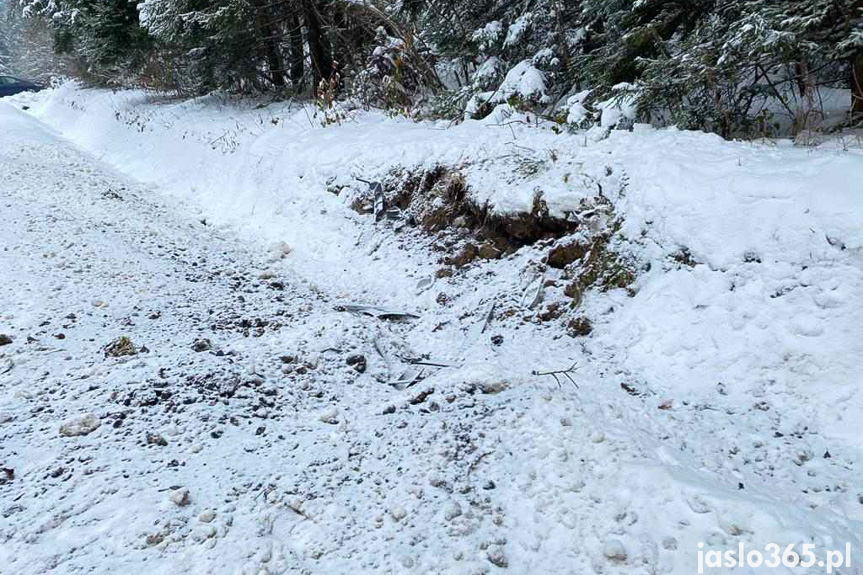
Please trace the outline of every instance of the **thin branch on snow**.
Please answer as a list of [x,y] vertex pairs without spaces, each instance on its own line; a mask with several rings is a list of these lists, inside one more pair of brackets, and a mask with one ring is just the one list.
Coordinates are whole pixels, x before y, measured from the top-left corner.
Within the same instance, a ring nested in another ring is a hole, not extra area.
[[483,326],[480,333],[484,333],[488,327],[493,317],[493,314],[496,308],[497,300],[493,300],[485,316]]
[[565,377],[567,379],[578,389],[580,388],[571,375],[575,372],[579,364],[576,362],[570,368],[560,370],[544,372],[540,372],[535,370],[530,373],[535,376],[551,376],[557,383],[559,387],[562,387],[561,377]]
[[450,364],[437,363],[416,358],[413,359],[409,358],[402,358],[403,360],[412,365],[428,366],[432,367],[445,368],[458,368],[462,366]]

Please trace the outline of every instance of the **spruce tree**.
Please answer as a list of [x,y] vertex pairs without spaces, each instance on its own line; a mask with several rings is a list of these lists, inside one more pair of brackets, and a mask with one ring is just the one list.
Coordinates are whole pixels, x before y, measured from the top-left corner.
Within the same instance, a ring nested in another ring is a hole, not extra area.
[[68,55],[76,61],[81,72],[94,81],[101,83],[120,83],[124,80],[132,80],[140,72],[151,45],[147,33],[139,25],[137,3],[133,0],[25,0],[25,15],[32,18],[39,18],[52,28],[54,36],[54,48],[57,53]]

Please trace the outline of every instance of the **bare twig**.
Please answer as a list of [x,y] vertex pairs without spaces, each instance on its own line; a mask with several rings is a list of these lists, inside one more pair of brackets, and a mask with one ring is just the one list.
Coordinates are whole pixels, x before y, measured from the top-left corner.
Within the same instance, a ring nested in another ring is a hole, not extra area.
[[341,312],[348,312],[357,315],[365,315],[373,317],[377,319],[419,319],[419,316],[408,312],[404,312],[400,311],[383,309],[376,306],[363,304],[340,304],[335,306],[335,310]]
[[373,340],[373,345],[376,351],[382,359],[383,359],[388,362],[388,360],[381,347],[379,341],[379,335],[378,333]]
[[564,377],[570,381],[578,390],[580,388],[571,375],[579,367],[577,362],[570,367],[566,369],[544,372],[532,371],[532,375],[537,376],[552,376],[560,388],[562,385],[560,377]]
[[437,363],[418,358],[407,358],[401,357],[407,363],[414,365],[426,366],[442,368],[450,368],[459,367],[461,366],[450,364]]
[[390,382],[387,382],[387,384],[399,390],[407,389],[426,378],[425,371],[424,369],[421,369],[415,376]]
[[252,500],[257,500],[262,494],[264,497],[264,501],[268,497],[270,493],[274,491],[278,487],[274,484],[270,483],[270,484],[261,487],[261,488]]
[[483,326],[480,333],[484,333],[488,327],[493,317],[493,313],[494,313],[497,302],[496,300],[493,300],[486,314],[484,321]]
[[492,450],[487,452],[483,453],[476,458],[469,466],[467,472],[467,476],[470,476],[471,472],[475,470],[482,461],[486,457],[494,453]]

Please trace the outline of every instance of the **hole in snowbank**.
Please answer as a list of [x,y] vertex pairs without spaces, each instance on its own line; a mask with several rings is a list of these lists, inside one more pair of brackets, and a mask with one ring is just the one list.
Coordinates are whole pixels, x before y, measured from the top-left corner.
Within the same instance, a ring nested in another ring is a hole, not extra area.
[[464,176],[456,169],[439,165],[430,169],[412,172],[402,169],[395,170],[382,182],[386,203],[411,216],[424,231],[433,233],[455,228],[465,230],[479,243],[487,243],[486,255],[493,256],[492,246],[503,255],[540,240],[556,238],[575,231],[580,225],[575,221],[551,215],[541,192],[535,194],[531,211],[527,213],[509,214],[497,214],[486,204],[479,204],[471,198]]
[[559,217],[551,214],[541,192],[535,194],[530,212],[507,214],[495,213],[488,204],[480,204],[474,200],[462,173],[456,168],[439,165],[431,168],[412,170],[396,168],[381,182],[369,183],[369,189],[354,196],[351,207],[359,213],[397,221],[396,227],[413,226],[436,238],[433,249],[443,252],[439,262],[444,265],[437,273],[438,278],[453,277],[461,269],[485,260],[494,260],[510,255],[527,246],[539,251],[540,259],[532,262],[530,273],[543,278],[526,314],[513,308],[524,307],[524,302],[502,305],[496,313],[504,318],[519,316],[537,323],[559,322],[568,334],[574,337],[588,335],[592,330],[592,322],[578,312],[585,293],[590,290],[625,289],[631,296],[639,268],[634,257],[624,254],[620,234],[621,220],[614,212],[613,203],[603,194],[603,187],[617,181],[615,193],[622,194],[626,184],[626,178],[612,179],[613,169],[606,168],[607,181],[597,182],[597,194],[582,199],[577,213]]

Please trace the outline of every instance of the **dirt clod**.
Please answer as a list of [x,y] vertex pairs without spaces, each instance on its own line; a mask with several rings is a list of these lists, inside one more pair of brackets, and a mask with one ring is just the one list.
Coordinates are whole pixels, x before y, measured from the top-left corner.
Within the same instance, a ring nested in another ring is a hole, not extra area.
[[582,260],[590,250],[590,245],[571,238],[557,244],[549,251],[547,261],[548,265],[553,268],[562,269],[578,260]]
[[472,243],[467,243],[457,255],[453,257],[448,257],[444,259],[444,263],[454,266],[459,269],[469,264],[479,256],[480,252],[478,247]]
[[588,319],[584,317],[579,317],[571,319],[567,326],[567,334],[571,337],[584,337],[590,335],[593,330],[592,322]]
[[498,259],[503,256],[503,250],[499,249],[493,241],[488,240],[479,245],[478,255],[480,258],[488,260]]
[[551,302],[545,306],[545,307],[537,316],[540,321],[547,322],[560,318],[564,314],[564,309],[560,302]]
[[125,336],[121,336],[121,337],[107,345],[104,349],[104,353],[106,357],[114,357],[131,356],[137,354],[138,352],[137,348],[129,338]]
[[204,339],[199,339],[194,342],[192,346],[192,350],[198,353],[208,351],[212,349],[212,344],[209,339],[203,338]]
[[365,356],[361,354],[355,354],[347,357],[346,360],[347,365],[352,366],[356,372],[360,373],[364,373],[367,368],[367,361]]
[[159,434],[151,433],[148,432],[146,435],[147,444],[161,446],[167,446],[168,442]]

